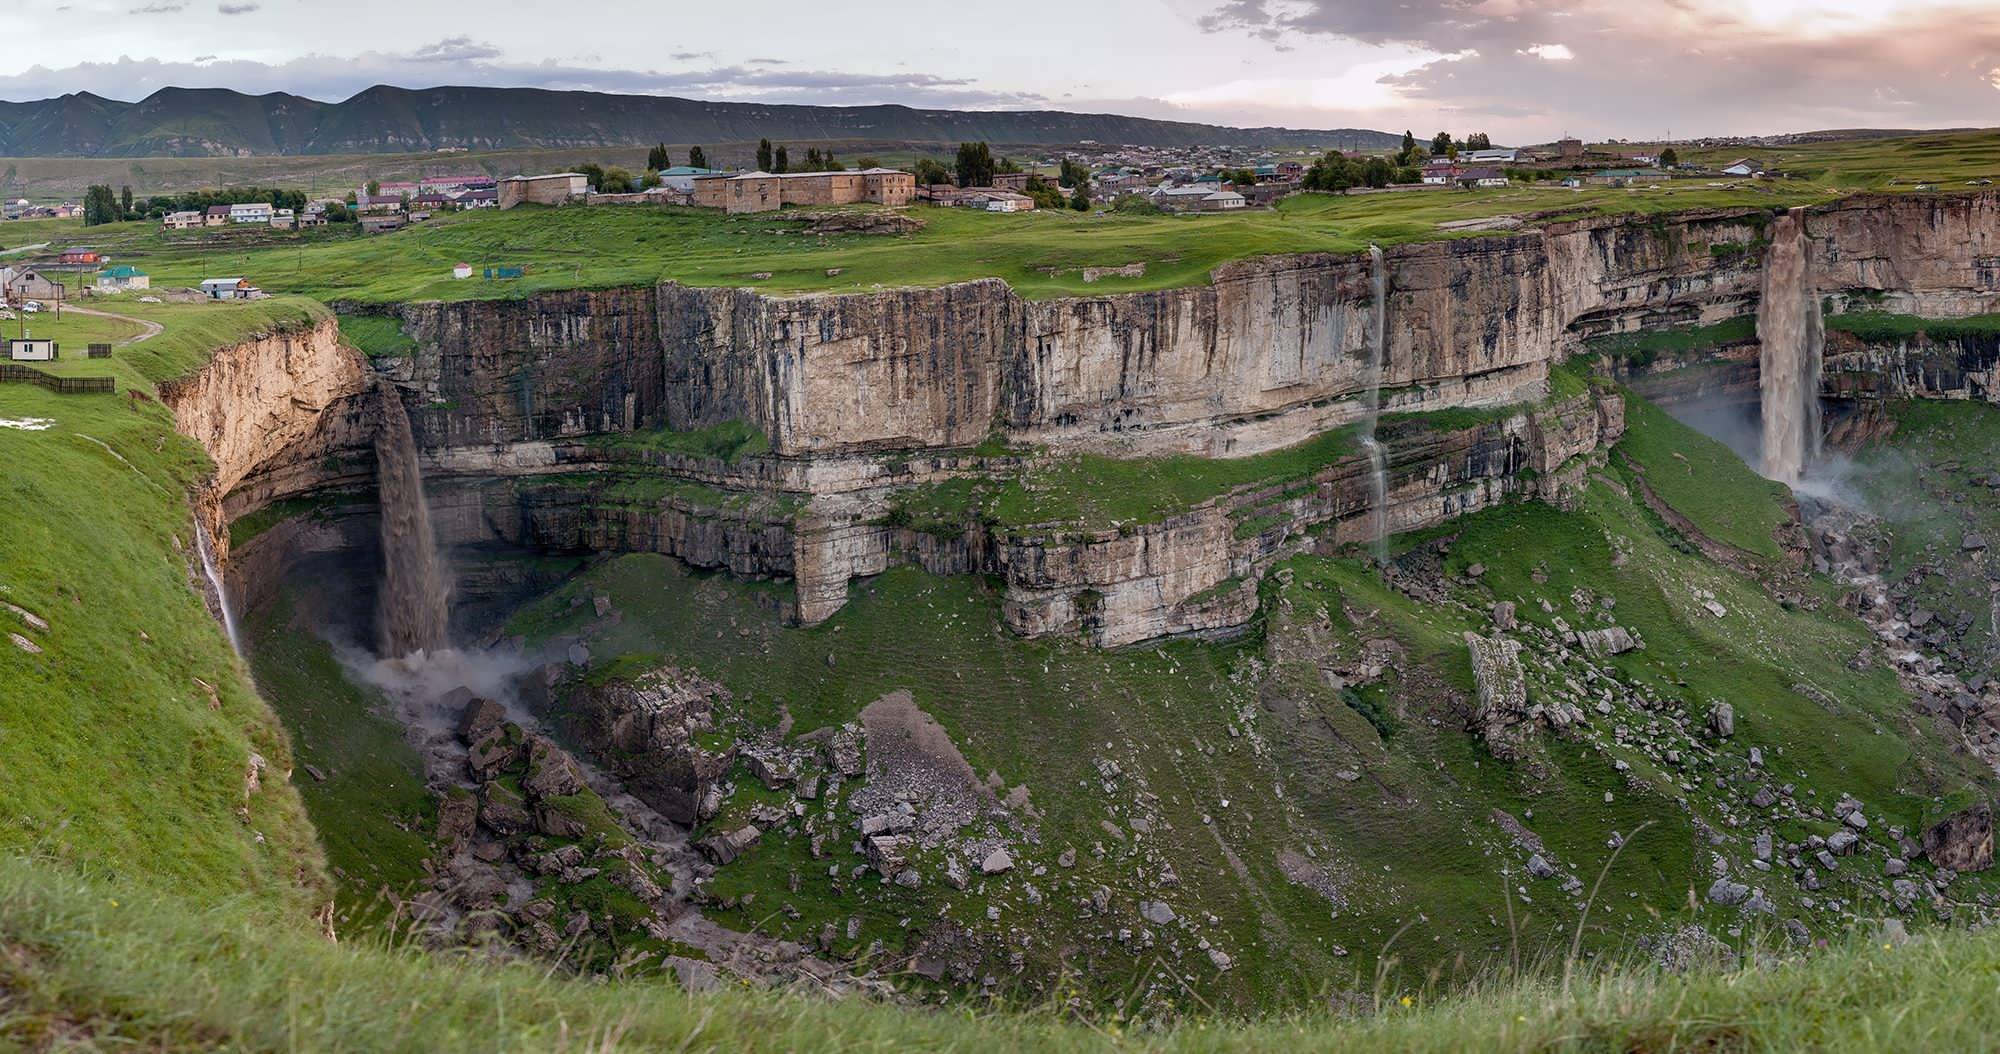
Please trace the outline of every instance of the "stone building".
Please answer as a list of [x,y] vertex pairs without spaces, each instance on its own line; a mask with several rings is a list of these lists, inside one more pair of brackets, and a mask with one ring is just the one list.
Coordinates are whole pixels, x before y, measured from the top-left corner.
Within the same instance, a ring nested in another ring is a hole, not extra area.
[[907,205],[917,194],[913,174],[891,169],[877,168],[857,171],[788,173],[779,175],[759,171],[730,176],[703,176],[693,179],[694,204],[735,213],[773,211],[784,205],[819,206],[871,203],[895,207]]
[[499,208],[506,209],[522,204],[535,204],[558,205],[583,196],[588,192],[587,177],[578,173],[558,173],[536,176],[515,176],[499,181]]

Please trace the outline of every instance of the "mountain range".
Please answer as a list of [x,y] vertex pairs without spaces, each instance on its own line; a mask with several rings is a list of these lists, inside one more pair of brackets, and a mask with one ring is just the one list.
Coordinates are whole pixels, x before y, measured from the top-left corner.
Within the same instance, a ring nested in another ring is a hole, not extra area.
[[1401,137],[1365,129],[1314,130],[1241,128],[1113,115],[1041,110],[927,110],[895,105],[843,106],[778,105],[519,88],[445,87],[414,89],[377,85],[336,104],[279,92],[253,96],[226,89],[165,88],[136,103],[109,100],[86,92],[30,102],[0,102],[0,157],[179,157],[401,153],[451,149],[492,150],[742,142],[768,137],[777,140],[853,140],[946,143],[975,140],[1012,144],[1071,144],[1087,142],[1157,146],[1337,147],[1349,149],[1393,148]]

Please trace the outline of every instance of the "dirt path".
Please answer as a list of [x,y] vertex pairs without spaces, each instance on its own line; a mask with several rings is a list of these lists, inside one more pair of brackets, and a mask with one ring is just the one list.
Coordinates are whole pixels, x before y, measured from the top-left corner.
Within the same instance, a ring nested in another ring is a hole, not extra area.
[[158,335],[165,330],[162,324],[148,320],[94,309],[65,305],[65,310],[85,315],[106,318],[130,323],[139,326],[142,330],[141,334],[119,342],[118,346],[123,347],[141,343]]

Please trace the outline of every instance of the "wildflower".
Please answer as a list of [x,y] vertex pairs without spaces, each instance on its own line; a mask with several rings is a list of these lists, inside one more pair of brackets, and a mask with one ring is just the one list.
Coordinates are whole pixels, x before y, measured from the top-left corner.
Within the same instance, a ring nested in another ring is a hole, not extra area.
[[1406,995],[1401,997],[1399,1001],[1402,1006],[1407,1008],[1414,1005],[1414,1001],[1412,997]]

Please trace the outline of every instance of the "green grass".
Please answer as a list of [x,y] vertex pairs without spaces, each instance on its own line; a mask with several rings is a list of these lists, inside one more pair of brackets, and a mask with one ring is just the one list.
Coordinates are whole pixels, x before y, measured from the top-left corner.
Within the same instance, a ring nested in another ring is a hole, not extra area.
[[1852,312],[1829,316],[1825,320],[1827,331],[1848,333],[1867,343],[1890,343],[1924,337],[1934,340],[1951,340],[1976,337],[2000,337],[2000,314],[1979,315],[1956,319],[1928,319],[1917,316],[1875,312]]
[[[10,849],[34,848],[83,869],[154,881],[185,892],[216,896],[252,891],[294,902],[313,895],[320,856],[296,794],[281,776],[292,766],[286,736],[250,687],[248,677],[192,589],[192,519],[185,493],[207,466],[196,445],[174,434],[166,411],[153,403],[134,409],[120,396],[59,396],[25,385],[0,385],[0,418],[52,420],[45,432],[0,428],[0,598],[48,621],[49,630],[36,630],[0,609],[0,621],[43,649],[34,655],[0,641],[0,844]],[[261,791],[246,800],[244,774],[252,751],[269,763]]]
[[1749,155],[1765,164],[1825,186],[1893,192],[1914,192],[1918,185],[1929,184],[1939,191],[1966,190],[1968,181],[1983,179],[2000,180],[2000,133],[1990,130],[1967,132],[1933,132],[1882,138],[1854,139],[1768,148],[1735,146],[1681,151],[1682,159],[1720,166]]
[[586,443],[604,448],[647,450],[693,457],[716,458],[732,464],[742,458],[767,454],[770,448],[768,437],[753,425],[739,421],[731,421],[702,429],[678,431],[661,428],[641,431],[601,434],[588,437]]
[[1710,537],[1756,557],[1774,561],[1782,555],[1775,532],[1791,518],[1786,505],[1790,494],[1782,484],[1763,479],[1749,470],[1730,448],[1679,422],[1633,392],[1625,392],[1628,432],[1615,451],[1631,462],[1659,497]]
[[1714,324],[1650,329],[1629,333],[1607,335],[1588,339],[1585,345],[1590,351],[1626,359],[1642,367],[1650,364],[1662,354],[1685,354],[1756,339],[1756,319],[1752,316],[1742,316]]
[[[246,239],[164,234],[143,223],[91,228],[91,244],[151,272],[156,286],[187,285],[217,273],[244,274],[267,290],[370,303],[512,297],[549,289],[641,285],[667,278],[702,286],[751,286],[775,292],[859,291],[1000,277],[1028,297],[1157,289],[1205,283],[1221,263],[1267,254],[1358,251],[1370,244],[1478,236],[1479,232],[1441,230],[1443,222],[1561,210],[1567,215],[1663,213],[1679,209],[1736,205],[1783,206],[1826,200],[1831,190],[1804,182],[1724,190],[1688,185],[1639,190],[1608,188],[1568,190],[1545,184],[1484,191],[1362,196],[1300,195],[1275,208],[1228,215],[1154,216],[1046,211],[1002,216],[968,210],[916,208],[926,228],[910,236],[812,235],[791,214],[732,216],[692,208],[536,208],[448,215],[394,234],[366,236],[346,227]],[[521,280],[453,280],[450,270],[460,261],[486,266],[520,265],[529,271]],[[1144,275],[1083,281],[1084,268],[1121,267],[1144,262]]]
[[343,342],[372,358],[399,357],[413,352],[417,346],[416,341],[403,332],[399,321],[394,316],[380,315],[358,315],[342,314],[337,318]]

